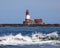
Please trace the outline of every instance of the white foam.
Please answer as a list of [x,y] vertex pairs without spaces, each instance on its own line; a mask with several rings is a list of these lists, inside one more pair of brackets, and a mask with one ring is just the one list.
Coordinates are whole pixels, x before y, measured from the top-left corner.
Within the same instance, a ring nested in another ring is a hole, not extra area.
[[[58,32],[52,32],[54,33],[46,34],[38,33],[30,35],[33,37],[28,36],[24,36],[20,33],[16,35],[12,35],[11,33],[11,35],[7,35],[0,37],[0,45],[25,45],[38,44],[42,44],[46,43],[53,44],[59,43],[60,45],[60,41],[58,40],[53,39],[52,41],[52,39],[48,40],[48,38],[52,38],[50,37],[56,38],[54,37],[58,38],[59,37],[57,33]],[[38,36],[39,37],[36,36],[37,34]]]

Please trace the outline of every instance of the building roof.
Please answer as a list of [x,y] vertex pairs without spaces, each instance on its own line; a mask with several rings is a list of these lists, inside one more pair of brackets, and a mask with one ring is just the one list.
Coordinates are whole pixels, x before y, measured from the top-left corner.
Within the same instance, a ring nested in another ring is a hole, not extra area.
[[41,19],[34,19],[35,22],[43,22],[43,20]]

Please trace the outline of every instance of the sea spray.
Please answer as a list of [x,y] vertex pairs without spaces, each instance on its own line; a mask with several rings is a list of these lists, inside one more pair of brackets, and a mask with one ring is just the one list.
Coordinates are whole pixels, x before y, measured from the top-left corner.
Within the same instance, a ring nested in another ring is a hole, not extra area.
[[23,35],[20,33],[16,35],[11,35],[13,34],[2,36],[0,38],[0,45],[25,45],[38,44],[44,44],[46,43],[50,44],[54,44],[59,43],[60,45],[60,39],[59,41],[60,38],[57,32],[53,32],[48,34],[38,33],[32,34],[31,36],[25,35]]

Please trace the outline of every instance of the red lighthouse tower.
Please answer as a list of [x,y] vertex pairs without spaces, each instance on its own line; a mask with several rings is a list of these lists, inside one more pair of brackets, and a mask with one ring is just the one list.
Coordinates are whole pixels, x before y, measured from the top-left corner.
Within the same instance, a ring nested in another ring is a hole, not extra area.
[[26,16],[25,20],[26,22],[30,22],[30,15],[29,10],[26,10]]

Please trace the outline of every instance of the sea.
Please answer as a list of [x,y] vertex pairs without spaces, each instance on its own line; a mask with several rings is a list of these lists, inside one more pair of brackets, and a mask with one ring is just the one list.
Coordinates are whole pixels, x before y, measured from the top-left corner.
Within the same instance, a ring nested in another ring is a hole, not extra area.
[[[38,27],[0,27],[0,48],[60,48],[60,27],[42,27],[36,26]],[[38,35],[37,34],[41,37],[40,39],[34,36],[34,35]]]

